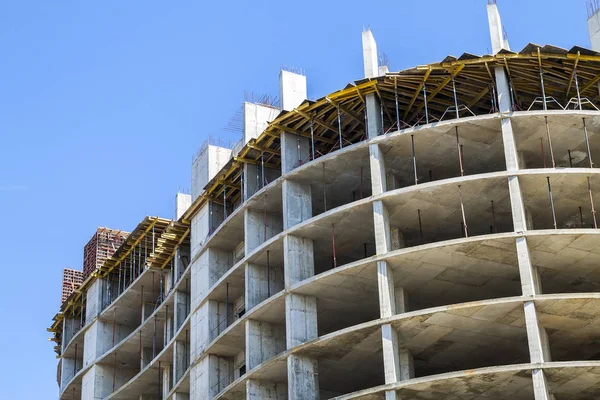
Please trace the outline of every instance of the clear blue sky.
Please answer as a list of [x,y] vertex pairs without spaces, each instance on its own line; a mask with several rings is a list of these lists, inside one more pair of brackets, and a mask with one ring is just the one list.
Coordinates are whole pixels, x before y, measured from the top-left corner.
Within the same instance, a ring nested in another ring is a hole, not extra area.
[[[58,309],[62,267],[81,268],[83,247],[98,225],[130,230],[147,214],[172,218],[174,194],[179,187],[189,189],[191,160],[205,136],[219,132],[240,106],[245,90],[277,96],[277,74],[282,65],[301,67],[307,72],[309,97],[318,98],[362,77],[361,28],[371,26],[381,50],[389,56],[392,71],[441,60],[448,54],[458,56],[464,52],[486,54],[490,49],[485,0],[319,1],[159,1],[149,0],[59,1],[19,0],[0,3],[0,237],[1,268],[3,279],[0,291],[1,398],[57,399],[56,361],[46,328]],[[512,48],[520,51],[529,41],[569,48],[575,45],[588,46],[585,0],[498,0]]]

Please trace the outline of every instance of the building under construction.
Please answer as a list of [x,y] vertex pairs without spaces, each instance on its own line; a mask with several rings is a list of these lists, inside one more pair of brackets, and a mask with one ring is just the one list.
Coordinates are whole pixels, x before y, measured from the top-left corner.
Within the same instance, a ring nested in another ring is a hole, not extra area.
[[280,109],[269,102],[243,103],[243,139],[231,149],[206,144],[192,165],[192,195],[176,195],[176,220],[147,216],[104,261],[95,266],[63,303],[50,328],[57,346],[59,399],[203,399],[334,399],[589,400],[600,398],[600,233],[596,211],[600,206],[600,173],[592,160],[600,160],[600,13],[592,2],[588,24],[593,49],[530,44],[520,51],[509,48],[495,1],[487,5],[493,54],[450,56],[439,62],[393,73],[380,63],[372,31],[362,32],[365,77],[322,98],[307,101],[306,76],[284,69],[280,75]]

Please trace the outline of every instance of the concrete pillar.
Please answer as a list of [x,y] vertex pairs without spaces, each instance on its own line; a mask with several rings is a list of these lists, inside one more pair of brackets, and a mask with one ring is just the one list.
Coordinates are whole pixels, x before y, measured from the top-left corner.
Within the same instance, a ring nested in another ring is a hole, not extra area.
[[244,102],[243,107],[243,126],[244,144],[248,143],[251,139],[257,138],[268,126],[269,122],[273,121],[277,116],[279,114],[280,110],[274,107],[262,104],[256,104],[248,102]]
[[209,354],[201,359],[199,362],[192,366],[190,373],[190,400],[202,400],[211,399],[224,389],[232,381],[233,375],[233,360],[226,357],[220,357],[216,355]]
[[508,41],[504,39],[504,34],[500,16],[497,5],[488,3],[487,9],[488,15],[488,20],[492,45],[492,51],[494,55],[503,49],[510,50],[508,43]]
[[378,195],[386,191],[387,191],[387,182],[385,162],[385,158],[383,152],[378,144],[369,144],[370,160],[370,166],[372,185],[372,189],[373,195]]
[[522,292],[524,296],[531,296],[542,293],[539,274],[537,269],[531,262],[530,254],[526,237],[518,237],[516,240],[516,245]]
[[248,255],[267,240],[281,232],[283,229],[283,224],[281,215],[267,212],[266,214],[264,210],[248,209],[244,209],[244,226],[245,240],[244,238],[245,254]]
[[284,270],[285,286],[288,287],[310,277],[314,276],[314,259],[313,240],[291,235],[286,235],[283,240],[284,252]]
[[179,220],[187,210],[191,206],[192,200],[191,194],[188,194],[177,192],[175,198],[175,216],[176,220]]
[[81,400],[98,400],[103,399],[112,393],[112,388],[113,374],[112,367],[97,364],[93,366],[87,371],[85,373],[82,378],[82,391]]
[[189,355],[188,344],[184,341],[175,341],[173,349],[173,381],[172,385],[175,386],[183,376],[189,365]]
[[288,400],[288,388],[286,383],[282,382],[275,382],[260,380],[250,379],[246,381],[246,399],[251,400]]
[[190,298],[189,294],[185,292],[180,290],[176,290],[174,297],[174,330],[178,331],[189,314],[190,310],[189,311],[190,303]]
[[266,266],[254,264],[246,264],[245,273],[245,280],[246,284],[245,291],[246,310],[248,311],[274,294],[284,289],[284,278],[282,268],[278,268],[270,266],[268,271]]
[[60,364],[60,387],[62,392],[66,386],[73,378],[78,371],[77,367],[81,365],[73,358],[68,358],[62,357]]
[[263,180],[261,167],[255,164],[244,163],[243,167],[243,171],[244,199],[246,200],[248,199],[262,188],[264,185],[262,181]]
[[379,72],[378,63],[378,58],[377,45],[373,34],[370,28],[362,31],[362,42],[363,56],[364,74],[365,78],[372,78],[377,77]]
[[199,257],[194,260],[191,267],[191,310],[195,309],[208,292],[208,291],[218,280],[222,276],[233,266],[233,253],[213,248],[206,248]]
[[281,149],[281,171],[282,175],[287,173],[309,161],[310,161],[310,155],[312,144],[309,138],[292,133],[284,132],[280,135]]
[[382,327],[382,338],[384,362],[384,369],[385,383],[388,384],[411,379],[414,378],[414,368],[412,355],[408,349],[399,346],[397,333],[390,324],[384,324]]
[[63,333],[62,338],[61,347],[63,351],[67,345],[78,331],[81,329],[81,324],[79,318],[73,318],[65,317],[62,324],[63,326]]
[[291,111],[300,105],[303,101],[307,99],[307,80],[305,75],[288,71],[281,69],[279,76],[279,84],[281,107],[283,111]]
[[395,296],[393,272],[386,261],[378,261],[377,264],[378,278],[379,292],[380,314],[381,318],[386,318],[390,317],[396,313],[396,303]]
[[172,383],[172,370],[171,365],[165,365],[161,364],[162,372],[161,370],[162,382],[162,399],[167,398],[168,395],[172,387],[171,385]]
[[[377,48],[376,42],[371,30],[364,30],[362,34],[363,60],[365,78],[373,78],[378,76],[379,72]],[[376,94],[372,93],[365,96],[367,119],[367,134],[369,139],[376,137],[383,132],[383,122],[381,116],[380,102]]]
[[[527,332],[531,363],[538,364],[546,363],[551,361],[550,348],[547,334],[544,328],[540,325],[536,310],[535,303],[531,301],[525,303],[524,307],[525,313],[525,319]],[[542,369],[533,369],[532,374],[535,400],[551,400],[552,396],[549,391],[549,387]]]
[[600,14],[597,10],[587,21],[590,40],[592,50],[596,51],[600,51]]
[[203,192],[206,185],[225,165],[231,159],[232,150],[222,147],[208,144],[200,153],[192,163],[192,189],[191,202],[197,199]]
[[247,319],[246,322],[246,362],[247,370],[251,370],[262,363],[271,359],[282,352],[286,350],[286,338],[285,325],[272,324],[265,322]]
[[391,250],[391,232],[389,224],[389,219],[387,209],[381,200],[373,202],[374,229],[376,245],[376,253],[379,255],[387,253]]
[[310,184],[305,184],[296,182],[286,179],[283,183],[282,187],[283,217],[283,229],[286,230],[312,217],[312,194]]
[[286,338],[287,348],[289,349],[318,337],[317,312],[317,301],[315,296],[307,296],[291,293],[285,298],[286,314]]
[[103,297],[105,282],[105,280],[98,278],[91,284],[86,294],[86,323],[89,323],[100,314],[103,309]]
[[319,400],[318,362],[314,359],[308,357],[296,355],[290,355],[287,360],[288,384],[288,399]]

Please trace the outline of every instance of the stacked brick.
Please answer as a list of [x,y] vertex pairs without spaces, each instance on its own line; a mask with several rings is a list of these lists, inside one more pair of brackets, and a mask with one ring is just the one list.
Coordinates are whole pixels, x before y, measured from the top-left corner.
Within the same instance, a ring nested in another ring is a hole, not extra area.
[[83,277],[84,279],[98,268],[101,267],[107,258],[111,257],[127,238],[129,233],[118,230],[114,230],[106,228],[98,228],[96,232],[84,248],[83,273]]

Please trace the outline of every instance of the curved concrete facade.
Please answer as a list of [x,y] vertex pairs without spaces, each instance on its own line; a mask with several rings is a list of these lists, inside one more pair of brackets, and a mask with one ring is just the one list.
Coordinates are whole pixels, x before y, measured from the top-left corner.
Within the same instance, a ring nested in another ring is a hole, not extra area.
[[[532,111],[517,111],[508,63],[498,65],[504,47],[495,3],[488,6],[495,57],[489,85],[474,100],[454,89],[454,99],[436,99],[440,118],[430,124],[426,96],[413,117],[414,127],[400,121],[399,96],[395,93],[395,118],[390,118],[391,95],[381,93],[395,75],[377,75],[376,47],[370,30],[363,33],[366,82],[378,80],[381,88],[358,94],[342,108],[342,100],[327,97],[327,107],[337,107],[337,123],[321,121],[320,143],[331,145],[317,157],[312,136],[314,114],[309,115],[310,135],[298,125],[278,125],[286,115],[248,103],[243,111],[256,119],[257,132],[244,128],[244,136],[254,136],[246,147],[262,152],[255,161],[233,154],[209,180],[193,190],[192,206],[177,223],[189,225],[189,245],[182,236],[174,247],[173,265],[154,269],[145,264],[117,296],[106,303],[98,293],[110,292],[110,281],[97,280],[87,291],[85,320],[64,319],[59,377],[60,399],[255,399],[342,399],[587,400],[600,398],[600,234],[596,217],[600,196],[600,172],[592,160],[600,160],[600,111],[579,105],[578,110],[549,109],[550,96],[532,97]],[[404,112],[408,116],[429,74],[425,75]],[[595,53],[587,67],[600,77],[600,55]],[[599,82],[582,73],[583,93]],[[264,163],[264,152],[279,156],[280,164]],[[448,86],[462,69],[464,64],[442,80]],[[485,114],[482,96],[490,96],[491,111]],[[297,90],[292,101],[282,88],[284,104],[297,103]],[[261,135],[270,128],[282,130],[280,134]],[[239,175],[233,186],[227,180],[227,175]],[[472,71],[462,77],[465,90]],[[582,53],[578,50],[572,80]],[[342,128],[341,111],[349,122]],[[307,115],[300,106],[293,113]],[[229,201],[227,190],[237,193]]]

